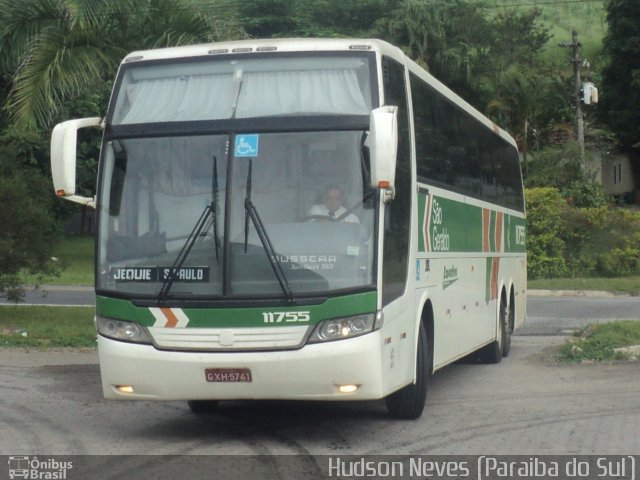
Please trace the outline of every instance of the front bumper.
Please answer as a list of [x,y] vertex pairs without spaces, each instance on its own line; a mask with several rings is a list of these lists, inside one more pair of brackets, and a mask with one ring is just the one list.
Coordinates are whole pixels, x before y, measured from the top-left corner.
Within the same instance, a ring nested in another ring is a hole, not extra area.
[[[364,400],[379,399],[384,396],[381,368],[381,349],[382,341],[379,330],[362,336],[344,340],[308,345],[298,350],[226,352],[162,351],[152,346],[122,342],[98,336],[98,345],[103,392],[106,399],[175,400],[228,400],[247,399],[312,400]],[[209,368],[250,368],[252,376],[252,382],[214,383],[206,381],[205,372]],[[341,385],[359,385],[357,391],[350,393],[342,393],[337,389]],[[133,393],[122,393],[116,386],[131,386]]]

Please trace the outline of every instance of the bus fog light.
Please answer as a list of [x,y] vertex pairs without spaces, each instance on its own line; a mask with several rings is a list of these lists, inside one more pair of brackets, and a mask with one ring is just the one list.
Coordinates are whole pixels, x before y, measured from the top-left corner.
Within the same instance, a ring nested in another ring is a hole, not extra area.
[[96,326],[99,334],[112,339],[128,342],[150,344],[151,340],[145,327],[133,322],[129,322],[98,316],[96,318]]
[[134,393],[134,390],[132,386],[126,385],[116,385],[115,388],[119,393],[130,394]]
[[354,393],[358,390],[360,386],[358,385],[350,384],[346,384],[344,385],[340,385],[339,384],[338,389],[340,393]]
[[355,316],[326,320],[318,324],[309,338],[308,343],[316,343],[350,338],[368,333],[374,330],[375,314],[364,314]]

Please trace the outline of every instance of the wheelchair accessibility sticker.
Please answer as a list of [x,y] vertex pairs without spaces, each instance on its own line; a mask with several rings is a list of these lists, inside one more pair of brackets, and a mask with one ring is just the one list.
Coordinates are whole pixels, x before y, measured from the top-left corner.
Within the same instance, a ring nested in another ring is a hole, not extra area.
[[235,150],[234,157],[258,157],[259,139],[259,134],[241,134],[236,136],[235,143]]

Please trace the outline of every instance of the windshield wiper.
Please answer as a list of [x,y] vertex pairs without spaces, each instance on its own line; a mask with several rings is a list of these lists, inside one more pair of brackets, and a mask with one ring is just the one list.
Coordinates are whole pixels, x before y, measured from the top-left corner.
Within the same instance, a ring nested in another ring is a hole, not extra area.
[[212,196],[211,203],[206,205],[183,246],[170,269],[169,274],[164,280],[157,298],[157,303],[160,304],[164,303],[169,292],[178,276],[181,269],[197,240],[204,232],[210,228],[209,221],[213,224],[215,251],[217,261],[219,258],[219,250],[220,244],[217,232],[217,213],[218,191],[217,159],[214,155],[213,160],[212,191]]
[[276,277],[289,303],[294,305],[295,301],[294,296],[272,244],[262,221],[256,209],[251,200],[252,178],[252,163],[253,159],[249,159],[245,201],[244,200],[245,210],[245,253],[247,253],[248,237],[248,219],[250,218],[258,235]]

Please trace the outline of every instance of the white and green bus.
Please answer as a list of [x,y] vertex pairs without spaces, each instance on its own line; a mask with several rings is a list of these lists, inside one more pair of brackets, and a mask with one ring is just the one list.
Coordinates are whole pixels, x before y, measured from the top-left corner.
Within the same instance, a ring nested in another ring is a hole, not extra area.
[[[512,138],[390,44],[377,40],[313,39],[251,40],[142,51],[129,54],[121,63],[106,117],[66,121],[53,129],[51,159],[56,195],[96,207],[98,227],[96,246],[96,321],[103,392],[107,399],[187,400],[192,410],[202,411],[230,399],[358,400],[384,399],[393,417],[416,418],[423,412],[429,376],[436,370],[475,352],[490,363],[509,353],[511,332],[524,322],[526,282],[525,223],[522,182],[516,145]],[[95,199],[76,195],[75,179],[77,130],[91,125],[104,129]],[[329,191],[340,209],[322,208]]]

